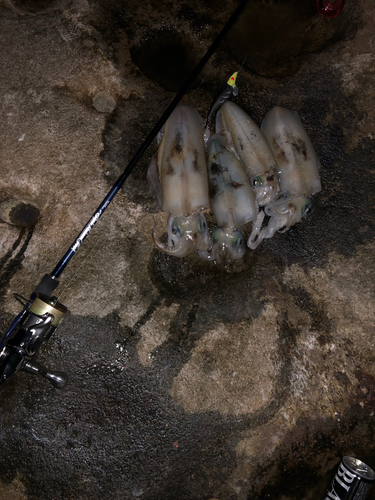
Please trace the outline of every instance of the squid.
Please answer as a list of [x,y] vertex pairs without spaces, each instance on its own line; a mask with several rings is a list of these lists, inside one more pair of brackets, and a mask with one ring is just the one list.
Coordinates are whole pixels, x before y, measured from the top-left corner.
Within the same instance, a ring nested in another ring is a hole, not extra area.
[[276,164],[275,159],[267,142],[261,131],[248,114],[232,101],[226,101],[217,112],[215,128],[216,133],[225,133],[235,151],[245,166],[247,174],[254,190],[256,203],[260,206],[266,205],[274,201],[277,195],[279,190],[276,172]]
[[[265,212],[270,218],[268,225],[261,229],[257,237],[254,233],[249,237],[248,246],[253,249],[257,247],[264,238],[271,238],[277,231],[284,232],[297,223],[309,212],[312,204],[310,196],[322,190],[319,176],[320,162],[297,112],[280,107],[275,107],[268,112],[261,125],[261,129],[264,134],[273,153],[278,167],[278,176],[280,187],[280,193],[277,199],[265,207]],[[258,219],[258,224],[263,222]]]
[[165,124],[157,154],[150,163],[147,174],[148,180],[156,196],[160,209],[169,214],[167,225],[168,245],[163,244],[157,236],[154,227],[152,234],[155,245],[159,250],[169,255],[183,257],[196,249],[203,252],[207,251],[210,240],[206,220],[201,211],[210,207],[209,200],[208,180],[202,119],[195,109],[181,105],[174,110]]
[[253,192],[244,167],[234,154],[227,147],[227,139],[221,135],[215,133],[208,142],[208,172],[211,208],[218,225],[212,232],[212,248],[207,252],[198,252],[203,259],[212,260],[219,264],[224,261],[234,261],[243,257],[246,247],[244,238],[239,228],[246,223],[256,218],[258,212]]

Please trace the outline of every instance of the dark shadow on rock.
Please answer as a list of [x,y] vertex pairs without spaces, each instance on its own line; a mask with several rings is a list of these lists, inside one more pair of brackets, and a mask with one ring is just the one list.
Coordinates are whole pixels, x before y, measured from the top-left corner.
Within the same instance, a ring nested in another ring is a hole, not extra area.
[[353,9],[348,5],[341,15],[334,19],[327,19],[319,14],[314,1],[306,0],[277,0],[273,1],[261,0],[252,0],[248,5],[244,13],[239,20],[230,38],[230,47],[233,57],[240,63],[244,60],[244,66],[257,74],[268,77],[276,77],[285,76],[296,72],[309,54],[322,51],[336,43],[344,38],[353,37],[359,25],[359,21],[353,13]]
[[162,30],[152,35],[142,46],[134,46],[131,51],[132,58],[135,63],[148,78],[157,82],[168,91],[177,92],[195,68],[199,61],[200,55],[195,49],[191,42],[180,31],[166,31]]
[[0,302],[3,300],[10,282],[13,276],[22,269],[22,264],[25,252],[33,234],[33,227],[28,229],[24,228],[20,230],[18,237],[10,249],[0,261]]

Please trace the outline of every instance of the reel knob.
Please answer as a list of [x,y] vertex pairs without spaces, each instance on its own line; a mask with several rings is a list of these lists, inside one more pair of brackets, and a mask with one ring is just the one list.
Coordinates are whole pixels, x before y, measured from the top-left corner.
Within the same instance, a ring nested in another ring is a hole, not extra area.
[[23,371],[34,374],[38,374],[49,380],[52,385],[57,388],[61,389],[67,384],[68,378],[66,374],[62,372],[58,371],[47,371],[43,366],[38,363],[34,361],[26,360],[23,365],[21,369]]

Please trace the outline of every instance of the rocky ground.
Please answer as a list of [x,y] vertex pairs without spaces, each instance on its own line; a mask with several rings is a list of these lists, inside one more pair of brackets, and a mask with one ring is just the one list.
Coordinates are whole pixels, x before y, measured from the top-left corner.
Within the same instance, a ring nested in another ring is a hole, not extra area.
[[[314,197],[313,211],[299,224],[246,253],[242,261],[223,268],[192,255],[180,259],[162,254],[153,247],[151,232],[156,223],[158,235],[165,231],[167,215],[159,211],[144,174],[156,146],[150,147],[61,278],[56,294],[69,311],[51,340],[41,349],[40,362],[69,374],[69,385],[60,391],[43,379],[20,372],[0,388],[0,500],[134,499],[163,500],[306,500],[323,498],[342,455],[353,455],[374,467],[375,355],[374,159],[375,133],[375,16],[371,0],[347,0],[343,14],[332,20],[318,15],[314,1],[250,1],[246,11],[183,100],[206,117],[209,106],[231,73],[241,67],[238,102],[259,124],[267,111],[276,104],[298,111],[321,160],[322,191]],[[3,332],[20,309],[12,292],[28,297],[45,273],[51,272],[118,177],[237,5],[235,1],[190,0],[179,2],[3,0],[0,4],[1,123],[0,202],[14,198],[39,209],[39,220],[32,228],[0,222],[0,323]]]

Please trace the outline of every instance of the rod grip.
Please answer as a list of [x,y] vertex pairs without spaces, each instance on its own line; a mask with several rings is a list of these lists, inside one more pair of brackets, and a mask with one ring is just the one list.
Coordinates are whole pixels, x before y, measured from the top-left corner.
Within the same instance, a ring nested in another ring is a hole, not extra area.
[[53,278],[48,274],[45,274],[40,282],[36,287],[34,291],[35,294],[40,293],[50,298],[52,294],[57,287],[59,283],[59,281]]

